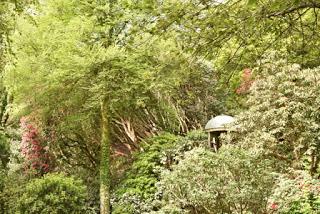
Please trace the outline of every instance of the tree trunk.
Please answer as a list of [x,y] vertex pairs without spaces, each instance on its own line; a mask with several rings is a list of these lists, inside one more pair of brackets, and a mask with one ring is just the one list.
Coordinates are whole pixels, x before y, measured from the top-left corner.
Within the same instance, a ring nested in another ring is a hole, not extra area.
[[104,99],[101,103],[101,135],[102,133],[101,140],[101,149],[100,170],[100,213],[103,214],[109,214],[111,213],[110,206],[110,145],[109,128],[107,110],[107,103]]
[[320,160],[318,156],[318,151],[313,151],[311,155],[311,162],[310,173],[312,177],[317,173],[317,171]]

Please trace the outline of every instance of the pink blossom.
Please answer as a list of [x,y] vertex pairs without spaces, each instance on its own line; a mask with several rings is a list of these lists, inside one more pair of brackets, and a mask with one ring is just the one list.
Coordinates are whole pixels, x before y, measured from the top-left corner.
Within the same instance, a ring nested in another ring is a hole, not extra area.
[[30,123],[27,117],[20,118],[20,126],[23,132],[21,138],[22,136],[21,143],[21,154],[25,159],[24,164],[24,168],[26,173],[31,173],[37,175],[41,175],[49,171],[49,156],[47,152],[48,148],[46,144],[42,139],[36,127]]
[[278,208],[278,204],[276,203],[272,203],[270,206],[271,209],[273,210],[277,210]]

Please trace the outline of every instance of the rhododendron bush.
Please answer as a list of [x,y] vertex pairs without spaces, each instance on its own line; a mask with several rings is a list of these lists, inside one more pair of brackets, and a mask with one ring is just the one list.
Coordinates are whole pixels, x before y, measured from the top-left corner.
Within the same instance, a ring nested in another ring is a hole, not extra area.
[[237,145],[245,149],[255,149],[257,153],[261,153],[261,158],[274,158],[296,169],[304,169],[309,170],[312,175],[319,175],[318,169],[320,160],[320,146],[319,142],[320,136],[320,68],[310,69],[304,69],[300,66],[296,64],[288,64],[285,60],[275,61],[268,59],[259,67],[255,69],[257,76],[249,91],[247,104],[248,109],[237,116],[237,122],[232,133],[233,138],[229,139],[229,143]]
[[[319,143],[320,135],[320,68],[304,69],[296,64],[288,64],[285,60],[275,61],[269,59],[262,62],[261,66],[253,70],[257,73],[254,81],[250,87],[243,87],[248,94],[247,109],[237,116],[237,121],[233,126],[230,133],[222,137],[223,146],[216,154],[210,151],[194,150],[181,159],[179,163],[170,170],[163,173],[160,188],[164,197],[164,204],[169,204],[174,207],[186,210],[190,213],[258,213],[313,214],[320,213],[319,175],[320,149]],[[247,71],[243,76],[248,77],[251,73]],[[158,213],[167,213],[163,211]]]
[[[161,193],[164,197],[164,205],[171,205],[173,207],[182,209],[188,213],[199,213],[203,214],[222,213],[228,213],[232,214],[241,213],[266,213],[267,207],[267,200],[271,195],[273,183],[272,163],[268,161],[262,161],[252,153],[236,148],[226,147],[221,149],[218,153],[201,148],[197,148],[187,153],[183,159],[181,159],[177,165],[173,166],[171,170],[165,170],[162,174],[162,178],[159,184]],[[162,210],[156,213],[167,213]]]
[[273,195],[270,199],[270,204],[269,208],[270,212],[292,214],[302,213],[305,214],[315,214],[320,213],[320,180],[312,178],[306,171],[293,171],[286,175],[279,175],[276,181],[276,186],[273,190]]
[[48,147],[43,139],[35,125],[32,124],[27,117],[22,117],[20,121],[20,126],[22,130],[21,149],[21,153],[24,158],[24,168],[26,173],[30,173],[34,175],[43,175],[49,171],[49,158]]

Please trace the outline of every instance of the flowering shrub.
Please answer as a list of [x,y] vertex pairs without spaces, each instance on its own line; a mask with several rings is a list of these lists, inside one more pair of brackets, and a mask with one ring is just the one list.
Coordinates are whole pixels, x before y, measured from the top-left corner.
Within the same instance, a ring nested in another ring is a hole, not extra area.
[[282,175],[278,177],[277,182],[277,186],[274,190],[274,194],[269,202],[269,210],[274,213],[295,214],[300,213],[307,214],[320,213],[320,182],[318,179],[314,179],[305,171],[295,171],[288,175]]
[[49,161],[48,148],[45,144],[41,138],[39,133],[36,127],[30,123],[26,117],[22,117],[20,121],[20,126],[22,130],[21,149],[21,154],[24,158],[24,168],[26,172],[36,175],[43,175],[49,171]]
[[318,169],[320,161],[320,146],[319,142],[320,134],[320,68],[308,69],[302,69],[298,64],[289,64],[284,61],[272,61],[263,64],[254,70],[257,74],[254,82],[250,88],[246,104],[249,108],[237,116],[236,125],[233,126],[232,138],[229,143],[236,143],[241,147],[247,149],[256,149],[256,152],[261,154],[262,158],[275,159],[291,166],[296,169],[305,169],[310,171],[310,174],[319,175]]

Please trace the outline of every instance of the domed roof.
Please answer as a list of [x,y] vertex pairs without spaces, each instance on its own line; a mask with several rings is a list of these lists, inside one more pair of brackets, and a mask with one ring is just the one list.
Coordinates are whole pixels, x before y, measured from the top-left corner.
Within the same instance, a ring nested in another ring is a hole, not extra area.
[[226,131],[226,129],[225,125],[226,125],[235,121],[236,120],[232,117],[227,115],[221,115],[217,116],[208,121],[208,122],[205,127],[205,130],[209,132],[214,131]]

